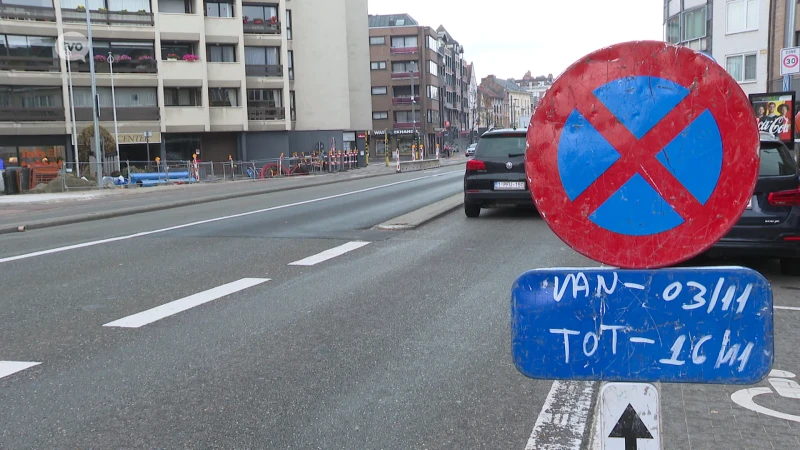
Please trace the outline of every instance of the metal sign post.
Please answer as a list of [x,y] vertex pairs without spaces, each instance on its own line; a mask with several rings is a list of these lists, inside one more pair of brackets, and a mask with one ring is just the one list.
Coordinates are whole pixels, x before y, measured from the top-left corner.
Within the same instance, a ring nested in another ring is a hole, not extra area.
[[[708,249],[735,225],[752,197],[759,170],[759,136],[753,109],[737,82],[717,63],[685,47],[648,41],[617,44],[588,55],[572,65],[550,88],[532,117],[526,157],[526,172],[534,202],[549,227],[574,250],[594,260],[621,269],[535,269],[522,274],[512,287],[512,356],[519,372],[536,379],[606,381],[600,392],[600,444],[603,449],[661,450],[661,411],[655,382],[753,384],[768,375],[774,360],[772,294],[769,284],[758,272],[742,267],[668,268]],[[728,118],[741,117],[733,124]]]

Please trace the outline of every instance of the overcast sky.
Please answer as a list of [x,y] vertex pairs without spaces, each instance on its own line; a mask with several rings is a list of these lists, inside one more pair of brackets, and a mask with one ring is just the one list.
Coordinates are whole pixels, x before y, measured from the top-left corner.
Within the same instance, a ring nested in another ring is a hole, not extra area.
[[663,0],[491,0],[483,2],[472,1],[414,0],[369,0],[369,14],[408,13],[422,25],[435,28],[442,24],[465,49],[465,58],[475,63],[478,80],[492,73],[503,78],[521,78],[528,69],[535,76],[551,73],[556,76],[581,57],[606,45],[633,40],[663,40]]

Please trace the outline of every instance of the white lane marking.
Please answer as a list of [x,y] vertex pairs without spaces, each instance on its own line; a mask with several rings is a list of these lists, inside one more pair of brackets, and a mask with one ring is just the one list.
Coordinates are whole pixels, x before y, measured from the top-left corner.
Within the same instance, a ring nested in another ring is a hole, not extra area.
[[444,176],[453,173],[462,173],[462,171],[451,171],[448,172],[410,179],[338,194],[282,205],[231,215],[218,217],[150,231],[141,232],[129,235],[121,236],[76,244],[9,257],[0,258],[0,263],[4,263],[82,248],[141,237],[164,232],[170,231],[226,220],[282,209],[348,196],[425,179]]
[[239,291],[252,287],[271,280],[260,278],[245,278],[240,280],[220,286],[177,300],[150,309],[103,325],[105,327],[138,328],[192,308],[215,300]]
[[594,387],[592,382],[574,382],[554,381],[549,393],[545,401],[526,446],[524,450],[580,450],[589,413],[591,406]]
[[0,378],[3,378],[13,374],[27,369],[34,366],[42,364],[39,362],[32,362],[10,361],[0,361]]
[[312,266],[336,257],[365,246],[371,242],[361,241],[352,241],[347,243],[294,262],[288,264],[288,265],[299,266]]
[[775,306],[772,308],[776,309],[785,310],[800,311],[800,307],[796,307],[780,306]]

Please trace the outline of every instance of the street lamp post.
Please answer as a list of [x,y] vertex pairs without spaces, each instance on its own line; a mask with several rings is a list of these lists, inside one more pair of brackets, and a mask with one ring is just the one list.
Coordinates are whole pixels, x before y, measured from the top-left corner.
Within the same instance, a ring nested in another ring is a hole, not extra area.
[[89,56],[91,80],[91,88],[93,103],[94,146],[95,150],[96,168],[97,172],[96,174],[98,188],[103,186],[102,176],[103,172],[103,156],[101,150],[99,124],[99,104],[97,91],[93,43],[92,34],[90,12],[90,8],[85,8],[85,13],[87,29],[87,39],[89,43]]
[[110,68],[111,88],[112,99],[112,103],[114,126],[114,131],[115,145],[117,161],[117,171],[121,171],[121,164],[119,148],[117,114],[115,96],[114,75],[113,68],[114,58],[112,52],[108,52],[108,60]]
[[77,130],[74,101],[74,93],[71,66],[71,59],[72,55],[71,50],[67,49],[66,51],[67,57],[67,63],[69,86],[70,105],[72,128],[72,142],[74,155],[75,169],[75,173],[76,177],[80,178],[79,157],[79,152],[77,138]]

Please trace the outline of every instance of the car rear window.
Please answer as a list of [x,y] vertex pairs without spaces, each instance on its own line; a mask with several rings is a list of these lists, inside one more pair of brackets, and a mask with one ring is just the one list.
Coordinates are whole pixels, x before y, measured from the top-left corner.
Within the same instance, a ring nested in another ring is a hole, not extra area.
[[524,154],[526,147],[526,135],[503,135],[485,136],[481,138],[476,150],[476,157],[498,157],[507,158],[511,154]]
[[786,150],[776,143],[762,143],[760,154],[760,171],[759,176],[764,177],[781,176],[794,175],[797,171],[795,163]]

